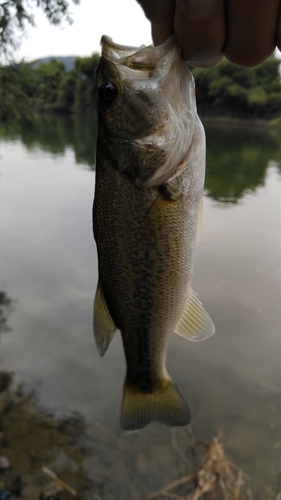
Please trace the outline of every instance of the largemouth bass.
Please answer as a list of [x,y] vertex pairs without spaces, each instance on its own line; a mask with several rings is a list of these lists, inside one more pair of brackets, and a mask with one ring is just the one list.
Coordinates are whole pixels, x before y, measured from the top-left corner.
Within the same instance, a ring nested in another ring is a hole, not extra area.
[[203,127],[197,115],[193,79],[180,54],[180,48],[172,36],[162,45],[136,48],[117,45],[109,38],[102,37],[102,56],[97,69],[98,129],[95,196],[93,214],[93,225],[98,254],[99,280],[94,303],[94,335],[99,352],[103,357],[115,332],[121,330],[127,366],[120,427],[128,431],[140,429],[154,420],[174,427],[189,424],[190,412],[187,404],[169,376],[165,364],[168,339],[173,331],[189,339],[200,340],[214,334],[214,325],[190,285],[201,210],[201,203],[205,171],[205,137]]

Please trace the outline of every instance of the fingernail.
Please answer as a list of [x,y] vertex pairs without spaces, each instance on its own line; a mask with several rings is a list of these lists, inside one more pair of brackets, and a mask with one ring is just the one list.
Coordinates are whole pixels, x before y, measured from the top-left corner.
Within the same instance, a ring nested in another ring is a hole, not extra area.
[[202,17],[208,14],[211,10],[213,6],[214,2],[214,0],[187,0],[188,7],[192,14],[196,17]]

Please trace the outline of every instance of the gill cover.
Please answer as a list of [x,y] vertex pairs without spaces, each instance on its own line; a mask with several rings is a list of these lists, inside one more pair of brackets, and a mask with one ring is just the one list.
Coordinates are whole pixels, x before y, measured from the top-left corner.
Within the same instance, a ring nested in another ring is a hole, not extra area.
[[105,138],[103,146],[106,150],[114,168],[124,174],[139,187],[147,186],[151,187],[160,186],[169,180],[188,151],[194,134],[196,117],[196,110],[193,77],[184,62],[179,56],[180,49],[174,37],[170,37],[167,41],[159,46],[142,46],[138,48],[120,46],[104,35],[101,42],[102,53],[97,72],[97,84],[99,113],[103,116],[102,124],[103,132],[100,136]]

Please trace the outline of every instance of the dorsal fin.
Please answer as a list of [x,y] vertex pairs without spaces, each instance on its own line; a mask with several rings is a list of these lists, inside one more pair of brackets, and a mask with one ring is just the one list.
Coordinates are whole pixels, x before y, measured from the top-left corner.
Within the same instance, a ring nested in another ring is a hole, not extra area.
[[175,332],[184,337],[190,340],[196,341],[203,340],[209,337],[214,334],[215,328],[213,323],[208,313],[204,309],[195,292],[191,288],[184,307],[183,312],[177,325],[176,324]]
[[101,356],[105,356],[104,355],[117,329],[111,315],[101,287],[100,282],[98,282],[96,293],[94,301],[94,312],[93,325],[95,340],[98,350]]

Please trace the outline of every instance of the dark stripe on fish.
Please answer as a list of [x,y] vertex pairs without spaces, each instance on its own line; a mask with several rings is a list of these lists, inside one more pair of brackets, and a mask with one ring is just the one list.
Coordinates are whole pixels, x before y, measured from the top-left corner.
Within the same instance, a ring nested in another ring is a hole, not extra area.
[[137,339],[137,358],[136,365],[134,368],[133,373],[127,372],[127,377],[131,384],[139,390],[140,392],[147,393],[153,392],[153,382],[151,370],[151,366],[149,348],[149,339],[147,331],[142,330],[138,332]]
[[136,353],[137,360],[131,374],[128,370],[128,380],[142,392],[153,392],[155,382],[152,371],[151,348],[151,341],[149,333],[151,328],[151,311],[153,307],[153,296],[152,291],[148,285],[149,281],[148,276],[150,269],[153,269],[153,261],[149,255],[147,250],[137,264],[138,272],[135,276],[135,295],[134,299],[136,310],[138,310],[138,324],[135,329],[137,346]]

